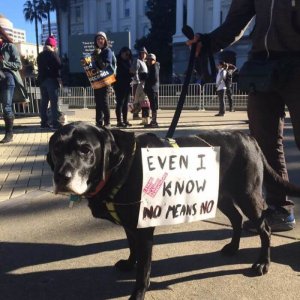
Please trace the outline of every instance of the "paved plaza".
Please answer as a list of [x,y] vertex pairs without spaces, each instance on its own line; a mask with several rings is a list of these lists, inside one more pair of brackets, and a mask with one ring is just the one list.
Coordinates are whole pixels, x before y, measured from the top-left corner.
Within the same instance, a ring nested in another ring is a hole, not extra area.
[[[67,197],[63,195],[53,195],[52,190],[52,173],[45,160],[49,139],[53,132],[49,130],[42,130],[39,125],[39,117],[16,118],[14,141],[0,146],[0,298],[6,300],[29,300],[33,299],[54,300],[66,299],[81,300],[128,299],[134,284],[134,273],[124,274],[117,272],[113,266],[117,260],[127,257],[128,253],[125,235],[121,228],[106,221],[92,218],[85,200],[69,210]],[[300,199],[294,199],[297,227],[292,231],[272,235],[271,263],[269,274],[261,277],[253,277],[249,269],[259,252],[259,240],[258,236],[244,232],[241,242],[241,249],[237,256],[228,258],[221,256],[219,250],[229,241],[231,229],[226,218],[219,211],[215,219],[187,224],[159,227],[156,231],[150,291],[146,293],[146,299],[170,300],[187,299],[229,300],[286,299],[299,299],[300,281]],[[192,134],[201,130],[210,130],[219,129],[247,131],[247,117],[245,111],[229,112],[223,117],[214,117],[215,111],[183,110],[175,135]],[[290,181],[300,184],[300,153],[294,145],[290,121],[287,117],[285,145],[290,176]],[[175,112],[171,110],[159,110],[158,117],[160,129],[146,129],[164,137]],[[68,122],[80,120],[95,123],[95,110],[81,109],[68,116]],[[134,124],[130,130],[138,133],[146,131],[140,124],[140,121],[129,121]],[[116,124],[115,114],[112,110],[112,125]]]

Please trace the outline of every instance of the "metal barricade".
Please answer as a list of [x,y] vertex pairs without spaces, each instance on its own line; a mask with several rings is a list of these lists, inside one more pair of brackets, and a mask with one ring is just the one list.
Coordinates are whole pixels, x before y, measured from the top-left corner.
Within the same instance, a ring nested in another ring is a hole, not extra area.
[[[208,83],[203,85],[197,84],[190,84],[188,90],[184,107],[184,109],[218,109],[219,103],[215,90],[215,83]],[[80,108],[95,108],[94,91],[91,87],[62,87],[59,92],[59,105],[65,109]],[[21,103],[14,105],[15,113],[23,115],[35,115],[39,114],[39,105],[41,97],[40,88],[36,86],[36,82],[33,77],[29,77],[24,80],[28,93],[30,102],[26,104]],[[161,109],[175,109],[182,89],[183,84],[161,84],[159,91],[159,105]],[[233,101],[235,109],[246,109],[247,103],[247,94],[239,91],[235,82],[233,85]],[[109,105],[111,108],[115,107],[115,94],[112,87],[109,94]],[[0,110],[2,113],[2,106]]]
[[[203,85],[202,90],[201,96],[203,105],[205,109],[218,109],[219,105],[219,102],[214,83],[208,83]],[[247,105],[247,94],[242,92],[238,90],[237,85],[237,83],[233,83],[232,90],[232,94],[233,104],[236,109],[246,109]],[[227,102],[227,96],[225,96],[225,102]]]
[[68,105],[71,108],[86,108],[86,98],[85,91],[86,89],[82,87],[62,87],[59,91],[59,99],[60,103],[64,105]]
[[[181,93],[182,88],[183,84],[161,84],[159,90],[159,106],[162,108],[173,108],[177,106],[177,103]],[[203,102],[201,98],[201,91],[202,89],[200,84],[190,84],[188,88],[188,90],[184,106],[184,108],[195,109],[203,109]]]

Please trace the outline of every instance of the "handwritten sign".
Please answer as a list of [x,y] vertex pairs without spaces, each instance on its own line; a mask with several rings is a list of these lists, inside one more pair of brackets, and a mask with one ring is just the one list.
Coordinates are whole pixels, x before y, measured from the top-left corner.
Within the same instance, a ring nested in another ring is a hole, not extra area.
[[138,224],[138,228],[167,225],[191,222],[215,217],[217,206],[219,183],[219,169],[220,147],[186,147],[182,148],[142,148],[143,182]]
[[113,70],[110,66],[103,70],[101,70],[96,66],[95,62],[94,62],[91,54],[87,54],[81,59],[81,63],[83,67],[90,82],[92,88],[95,89],[99,89],[105,86],[106,86],[110,85],[116,81],[116,78]]

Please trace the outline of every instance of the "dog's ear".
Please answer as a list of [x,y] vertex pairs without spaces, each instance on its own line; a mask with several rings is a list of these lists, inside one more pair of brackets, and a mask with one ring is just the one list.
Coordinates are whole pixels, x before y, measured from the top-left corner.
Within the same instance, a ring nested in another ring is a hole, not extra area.
[[109,170],[111,170],[118,166],[122,161],[124,157],[124,155],[117,145],[116,144],[113,136],[109,131],[105,130],[99,132],[99,139],[101,147],[101,163],[100,172],[101,180],[105,180],[106,177]]

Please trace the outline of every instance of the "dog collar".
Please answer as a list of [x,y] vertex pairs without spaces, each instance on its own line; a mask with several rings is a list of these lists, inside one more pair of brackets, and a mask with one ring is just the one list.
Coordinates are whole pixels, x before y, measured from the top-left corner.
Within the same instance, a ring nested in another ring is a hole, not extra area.
[[100,181],[93,192],[88,193],[87,195],[88,199],[90,197],[92,197],[99,193],[105,185],[109,179],[110,175],[110,172],[105,178],[105,179]]

